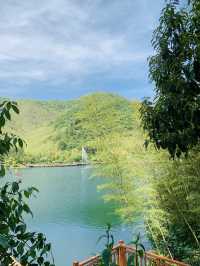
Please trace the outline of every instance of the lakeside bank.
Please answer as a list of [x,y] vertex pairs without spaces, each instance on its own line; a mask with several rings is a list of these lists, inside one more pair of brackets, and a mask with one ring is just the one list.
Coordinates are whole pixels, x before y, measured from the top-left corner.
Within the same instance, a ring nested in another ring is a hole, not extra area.
[[86,166],[91,164],[88,163],[78,162],[75,162],[71,163],[37,163],[31,164],[33,163],[23,164],[13,167],[16,168],[41,168],[58,167],[65,167]]

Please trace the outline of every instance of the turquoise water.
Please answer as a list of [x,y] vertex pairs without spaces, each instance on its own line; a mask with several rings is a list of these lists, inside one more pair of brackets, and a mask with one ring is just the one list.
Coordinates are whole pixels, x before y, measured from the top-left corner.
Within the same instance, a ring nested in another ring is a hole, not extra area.
[[[52,243],[55,262],[57,266],[67,266],[72,265],[72,261],[77,260],[82,260],[97,253],[102,247],[103,243],[96,244],[98,237],[104,232],[105,224],[109,221],[113,226],[113,231],[116,241],[122,239],[128,242],[132,240],[132,232],[138,231],[137,224],[132,228],[122,223],[119,218],[114,214],[115,206],[109,203],[105,203],[102,199],[102,192],[97,192],[97,185],[102,182],[101,178],[91,178],[91,168],[87,167],[67,167],[63,168],[35,168],[19,170],[15,177],[22,179],[24,187],[33,186],[38,188],[40,192],[36,198],[31,199],[30,205],[34,214],[34,218],[28,218],[27,221],[30,229],[36,231],[41,231],[45,233],[48,240]],[[141,225],[142,221],[138,223]]]

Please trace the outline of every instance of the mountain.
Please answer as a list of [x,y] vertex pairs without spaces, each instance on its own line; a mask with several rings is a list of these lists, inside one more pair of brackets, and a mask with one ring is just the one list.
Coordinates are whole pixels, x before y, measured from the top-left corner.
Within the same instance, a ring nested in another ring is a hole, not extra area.
[[115,132],[120,133],[130,132],[139,124],[134,115],[137,111],[137,103],[132,103],[126,99],[117,95],[105,93],[94,93],[80,98],[76,100],[68,101],[45,101],[23,100],[18,101],[20,111],[20,115],[14,115],[12,121],[9,126],[9,130],[11,130],[23,138],[27,142],[27,147],[17,155],[12,154],[12,158],[20,163],[59,162],[69,162],[81,160],[81,150],[82,146],[89,146],[94,147],[97,140]]

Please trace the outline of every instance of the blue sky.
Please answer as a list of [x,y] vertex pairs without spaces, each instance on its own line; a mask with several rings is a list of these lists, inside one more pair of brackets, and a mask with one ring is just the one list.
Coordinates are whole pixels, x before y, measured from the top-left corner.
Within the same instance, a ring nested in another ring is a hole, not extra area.
[[158,23],[160,12],[164,4],[165,0],[27,0],[0,0],[0,96],[15,98],[58,99],[70,99],[96,91],[107,91],[120,94],[131,99],[141,99],[145,96],[152,96],[152,86],[148,80],[147,57],[153,53],[150,42],[153,30]]

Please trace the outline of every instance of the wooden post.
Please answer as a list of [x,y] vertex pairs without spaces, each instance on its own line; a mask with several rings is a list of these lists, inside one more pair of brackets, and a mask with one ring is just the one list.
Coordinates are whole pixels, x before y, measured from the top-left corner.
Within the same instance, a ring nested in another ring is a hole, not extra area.
[[126,255],[126,247],[124,241],[121,240],[117,243],[119,243],[118,258],[118,265],[121,266],[127,266]]
[[78,261],[74,261],[76,262],[73,262],[73,266],[79,266],[79,262]]

